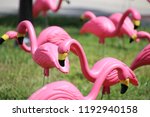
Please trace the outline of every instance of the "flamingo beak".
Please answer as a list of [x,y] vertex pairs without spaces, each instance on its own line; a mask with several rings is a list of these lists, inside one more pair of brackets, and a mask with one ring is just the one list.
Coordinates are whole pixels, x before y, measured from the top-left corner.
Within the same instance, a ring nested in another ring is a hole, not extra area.
[[67,4],[70,4],[70,1],[68,0],[63,0],[66,1]]
[[120,93],[123,94],[127,91],[129,84],[129,78],[128,78],[124,80],[119,81],[121,82],[121,89]]
[[131,36],[129,43],[133,43],[131,42],[136,41],[137,37],[137,35],[135,34]]
[[140,25],[140,20],[133,20],[134,28],[135,29],[137,29]]
[[0,39],[0,44],[1,44],[5,41],[9,39],[9,36],[6,34],[4,34]]
[[63,67],[65,66],[65,60],[68,55],[68,53],[62,53],[64,54],[59,54],[58,56],[58,60],[59,64]]
[[22,45],[23,44],[23,40],[25,36],[25,34],[22,34],[18,33],[17,39],[19,44]]
[[84,21],[84,16],[82,14],[80,17],[80,21]]

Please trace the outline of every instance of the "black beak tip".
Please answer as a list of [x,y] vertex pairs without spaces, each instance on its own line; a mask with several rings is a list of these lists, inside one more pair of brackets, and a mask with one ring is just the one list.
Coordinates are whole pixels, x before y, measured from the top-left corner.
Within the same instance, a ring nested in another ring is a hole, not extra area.
[[126,92],[128,88],[129,87],[123,84],[121,84],[121,89],[120,93],[122,94],[126,93]]
[[80,16],[80,21],[83,22],[83,20]]
[[134,41],[131,37],[129,43],[132,43]]
[[134,25],[134,29],[138,29],[139,26]]
[[65,60],[58,60],[60,65],[60,66],[64,67],[65,65]]
[[71,3],[70,0],[67,0],[67,3],[70,4]]
[[2,38],[0,38],[0,43],[1,45],[4,41],[4,39]]

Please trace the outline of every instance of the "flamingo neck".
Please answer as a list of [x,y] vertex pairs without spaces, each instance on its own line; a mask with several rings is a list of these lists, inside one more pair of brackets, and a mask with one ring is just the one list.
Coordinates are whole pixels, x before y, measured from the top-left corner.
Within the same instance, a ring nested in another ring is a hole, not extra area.
[[60,8],[63,0],[59,0],[58,4],[54,6],[51,6],[51,10],[54,12],[57,12]]
[[99,71],[99,76],[94,83],[94,84],[89,94],[85,97],[84,98],[84,99],[89,100],[95,100],[98,95],[101,88],[103,84],[109,73],[115,69],[118,70],[118,73],[123,74],[125,76],[124,74],[125,70],[125,69],[122,65],[118,64],[113,64],[115,65],[112,65],[108,68],[106,65],[107,68],[104,67],[101,71],[100,73]]
[[84,18],[88,19],[92,19],[96,18],[95,14],[89,11],[85,12],[84,16],[83,14]]
[[26,21],[23,21],[19,23],[17,28],[18,32],[18,33],[22,34],[26,34],[27,31],[29,36],[31,47],[31,51],[32,55],[33,55],[37,48],[37,43],[35,31],[33,26],[30,21],[24,20]]
[[[86,56],[82,47],[80,44],[81,43],[79,43],[75,40],[74,39],[70,39],[68,42],[68,39],[66,44],[65,42],[65,46],[63,43],[62,48],[64,47],[67,48],[67,49],[72,51],[72,52],[78,56],[79,56],[80,63],[81,65],[81,69],[84,75],[89,81],[94,82],[96,78],[96,75],[92,74],[89,68],[88,62]],[[60,49],[59,53],[61,51]]]
[[138,32],[137,33],[137,37],[140,38],[147,38],[147,39],[150,43],[150,34],[148,32],[140,31]]
[[132,17],[135,19],[139,19],[140,17],[138,13],[133,9],[129,8],[131,9],[129,9],[123,13],[123,14],[118,25],[117,24],[116,31],[115,30],[114,35],[117,35],[119,32],[127,16],[128,18],[129,14],[132,14]]

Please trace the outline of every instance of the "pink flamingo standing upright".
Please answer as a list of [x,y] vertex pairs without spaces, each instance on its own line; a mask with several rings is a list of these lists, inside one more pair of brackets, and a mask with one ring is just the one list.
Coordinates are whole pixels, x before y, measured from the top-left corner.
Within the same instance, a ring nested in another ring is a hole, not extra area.
[[[51,10],[53,12],[57,12],[60,8],[63,1],[63,0],[59,0],[58,4],[57,5],[57,0],[36,0],[34,4],[33,5],[33,17],[37,17],[41,11],[43,12],[43,16],[46,16],[46,12],[49,10]],[[69,0],[65,0],[68,4],[69,2]]]
[[[88,62],[86,56],[82,47],[76,40],[72,39],[68,40],[66,40],[60,44],[58,48],[59,54],[59,63],[60,61],[62,65],[63,63],[64,65],[66,54],[67,56],[70,50],[78,56],[80,60],[80,63],[82,72],[87,79],[92,82],[96,82],[94,81],[99,78],[99,73],[103,67],[103,66],[108,65],[107,68],[110,64],[110,66],[113,64],[121,64],[126,68],[126,72],[130,78],[135,79],[135,75],[132,74],[134,74],[130,68],[120,61],[116,59],[112,58],[107,58],[100,60],[94,64],[94,65],[90,71],[90,69],[88,65]],[[115,84],[119,82],[118,74],[115,70],[113,71],[109,74],[105,80],[105,81],[103,85],[103,92],[101,93],[105,94],[105,93],[109,94],[110,92],[110,86]],[[130,82],[134,84],[132,81]]]
[[[115,69],[116,70],[118,71],[119,79],[121,81],[125,81],[124,84],[124,85],[128,86],[129,80],[130,79],[130,83],[131,81],[134,85],[138,85],[136,78],[130,78],[128,76],[126,71],[128,71],[124,65],[122,64],[116,63],[118,64],[111,64],[111,66],[108,62],[108,64],[106,64],[98,70],[100,71],[96,73],[98,77],[97,78],[95,81],[93,86],[90,92],[87,96],[83,96],[81,92],[72,84],[66,81],[59,81],[51,83],[46,85],[42,88],[38,90],[34,93],[27,99],[32,100],[95,100],[98,95],[99,91],[101,87],[104,83],[107,78],[108,74]],[[125,93],[126,91],[127,90],[122,90],[123,87],[121,87],[121,93]],[[110,80],[109,80],[110,82],[112,81]],[[94,67],[96,67],[95,65]]]
[[[61,28],[56,26],[52,26],[47,28],[41,32],[38,38],[36,36],[34,28],[32,24],[28,21],[23,21],[19,23],[17,28],[17,32],[15,31],[9,31],[0,38],[0,43],[2,43],[6,40],[9,39],[17,38],[20,45],[24,50],[31,53],[32,55],[33,60],[42,67],[44,68],[44,74],[45,76],[49,76],[49,69],[55,67],[59,70],[64,73],[68,73],[69,71],[69,62],[68,58],[65,62],[65,65],[61,66],[58,61],[58,46],[56,44],[62,43],[60,42],[66,39],[70,39],[71,37]],[[23,43],[23,39],[25,35],[28,31],[30,42],[31,47],[29,47]],[[49,42],[49,40],[52,42],[54,42],[52,43]],[[59,42],[57,41],[58,39],[59,41]],[[57,43],[55,44],[52,44],[54,43]]]
[[[125,28],[126,28],[126,25],[125,26],[124,22],[128,22],[128,18],[127,20],[125,20],[130,13],[132,16],[133,21],[134,19],[135,24],[139,25],[141,23],[139,23],[141,19],[141,16],[140,15],[135,9],[131,8],[127,10],[123,13],[123,15],[119,17],[120,21],[116,23],[118,24],[116,26],[113,21],[107,17],[103,16],[95,17],[97,16],[95,16],[90,13],[90,14],[84,17],[91,18],[89,21],[84,24],[80,30],[80,33],[91,33],[95,35],[99,38],[99,43],[104,44],[105,40],[105,38],[110,37],[112,37],[119,36],[121,28],[122,28],[123,31],[123,29],[127,31],[124,32],[125,31],[121,32],[121,33],[129,35],[131,39],[132,38],[134,41],[136,38],[136,32],[132,29],[132,27],[127,27],[128,29],[124,29]],[[133,30],[129,30],[129,31],[127,30],[130,29],[131,29]],[[117,22],[118,20],[118,19],[116,20]]]
[[[138,68],[139,67],[146,65],[150,65],[150,44],[148,44],[136,57],[133,61],[130,67],[133,71],[134,70]],[[149,43],[150,41],[150,34],[148,32],[140,31],[137,33],[138,38],[144,38],[148,39]]]

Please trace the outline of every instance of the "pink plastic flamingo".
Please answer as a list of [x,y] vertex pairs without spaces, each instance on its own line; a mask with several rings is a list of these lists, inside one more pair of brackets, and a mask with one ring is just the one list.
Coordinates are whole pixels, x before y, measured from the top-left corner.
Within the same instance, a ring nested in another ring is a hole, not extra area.
[[[26,51],[29,52],[31,52],[33,60],[42,67],[44,68],[44,75],[47,76],[49,75],[49,69],[55,67],[62,72],[66,73],[69,72],[69,61],[67,60],[65,61],[65,65],[61,66],[58,61],[58,46],[56,44],[57,44],[62,43],[60,42],[66,39],[70,39],[71,37],[61,28],[56,26],[52,26],[47,28],[41,32],[38,38],[36,38],[36,37],[33,25],[28,21],[23,21],[21,22],[20,22],[17,28],[17,32],[13,31],[9,31],[0,38],[0,43],[1,43],[8,39],[17,38],[21,47]],[[23,39],[25,35],[28,31],[30,42],[31,47],[26,46],[23,42]],[[58,39],[59,41],[59,42],[57,41]],[[50,42],[53,42],[52,44]],[[57,43],[55,44],[53,44],[54,43]],[[50,41],[49,43],[49,39]]]
[[[133,61],[130,68],[133,70],[134,70],[139,67],[146,65],[150,65],[150,44],[148,44],[136,57]],[[137,36],[140,38],[144,38],[148,39],[149,43],[150,41],[150,34],[147,32],[141,31],[137,33]]]
[[[57,5],[57,0],[36,0],[34,4],[33,5],[33,16],[36,17],[38,16],[41,11],[43,12],[43,16],[46,16],[46,12],[49,10],[51,10],[53,12],[57,12],[60,8],[63,0],[59,0],[58,4]],[[68,3],[69,3],[69,0],[64,0]]]
[[[114,69],[118,71],[119,79],[121,81],[125,81],[124,84],[124,85],[128,85],[130,79],[130,80],[134,85],[138,85],[138,83],[136,79],[131,79],[129,77],[126,72],[127,71],[126,67],[122,64],[116,63],[118,64],[112,64],[110,65],[109,63],[102,66],[100,70],[96,74],[99,76],[94,83],[94,84],[90,92],[87,96],[83,96],[79,90],[72,84],[66,81],[59,81],[51,83],[46,85],[42,88],[38,90],[29,97],[29,100],[92,100],[96,99],[97,96],[101,87],[106,81],[108,74],[114,70]],[[121,93],[125,93],[125,89],[123,92],[122,88],[124,87],[121,87]],[[112,81],[110,80],[109,80],[110,82]]]
[[[58,49],[59,53],[59,62],[63,62],[61,64],[63,63],[64,65],[66,54],[67,56],[70,50],[76,54],[79,58],[80,60],[81,68],[82,72],[87,79],[92,82],[95,82],[96,79],[100,77],[99,74],[99,73],[103,67],[103,66],[108,65],[107,68],[110,65],[115,63],[124,65],[125,69],[126,67],[126,72],[130,78],[135,79],[135,75],[132,74],[134,74],[131,69],[120,61],[116,59],[112,58],[107,58],[100,60],[97,62],[95,64],[92,68],[91,71],[88,65],[88,62],[86,56],[82,47],[76,40],[72,39],[68,40],[66,40],[60,44]],[[103,84],[104,88],[103,86],[103,94],[107,93],[108,95],[110,92],[110,85],[114,84],[119,82],[118,74],[114,69],[114,72],[113,70],[105,80],[107,82]],[[131,82],[134,84],[132,81]]]
[[[118,15],[117,14],[118,18],[114,19],[114,16],[112,15],[110,20],[108,17],[102,16],[97,17],[93,14],[88,12],[83,15],[83,17],[90,19],[90,20],[83,25],[80,31],[80,33],[91,33],[95,35],[99,38],[99,43],[104,44],[105,40],[105,38],[110,37],[120,36],[120,32],[121,34],[125,34],[129,35],[134,41],[136,38],[136,32],[134,31],[132,25],[130,28],[131,23],[130,21],[129,27],[127,24],[129,19],[127,19],[129,14],[132,14],[132,18],[137,26],[140,24],[141,17],[140,15],[135,9],[131,8],[129,9],[122,14],[124,15]],[[115,23],[116,21],[116,25]],[[112,19],[114,20],[111,20]]]

